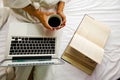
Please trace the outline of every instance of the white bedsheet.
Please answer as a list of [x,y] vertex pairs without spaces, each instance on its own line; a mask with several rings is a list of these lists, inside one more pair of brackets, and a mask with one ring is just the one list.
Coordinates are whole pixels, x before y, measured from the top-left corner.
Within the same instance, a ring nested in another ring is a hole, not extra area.
[[[105,54],[102,63],[98,65],[97,66],[95,70],[92,75],[88,75],[82,71],[67,63],[67,62],[63,65],[53,65],[53,74],[54,80],[115,80],[119,77],[120,77],[120,40],[120,0],[71,0],[71,1],[67,3],[64,10],[67,18],[67,22],[66,27],[63,28],[63,37],[61,45],[61,49],[59,53],[59,57],[61,57],[62,54],[66,47],[72,36],[82,19],[85,13],[92,17],[108,25],[111,29],[111,33],[108,41],[105,47]],[[0,59],[2,59],[2,56],[5,50],[5,39],[7,32],[7,27],[3,27],[2,31],[1,29],[0,32]],[[1,8],[2,6],[2,5],[0,6]],[[0,3],[1,5],[1,1]]]

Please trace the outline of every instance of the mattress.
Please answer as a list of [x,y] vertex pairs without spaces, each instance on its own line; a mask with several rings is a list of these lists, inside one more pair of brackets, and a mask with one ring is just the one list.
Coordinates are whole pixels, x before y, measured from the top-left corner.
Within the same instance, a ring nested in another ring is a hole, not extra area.
[[[89,75],[78,69],[70,64],[66,62],[62,65],[53,65],[52,68],[52,75],[54,80],[115,80],[120,77],[120,39],[120,0],[70,0],[70,1],[66,3],[65,7],[64,12],[67,18],[67,23],[65,27],[61,29],[63,30],[63,32],[62,39],[60,47],[59,56],[60,58],[63,53],[71,38],[76,30],[82,19],[85,14],[87,14],[92,17],[99,21],[100,21],[109,26],[111,30],[111,33],[107,43],[105,47],[105,54],[103,58],[102,63],[97,65],[92,75]],[[0,60],[4,57],[5,47],[5,42],[7,31],[7,24],[3,26],[2,30],[0,30]],[[0,73],[1,77],[3,75],[2,73],[4,68],[2,67],[0,67]],[[0,1],[0,7],[2,7],[2,3]],[[12,20],[11,18],[10,20]]]

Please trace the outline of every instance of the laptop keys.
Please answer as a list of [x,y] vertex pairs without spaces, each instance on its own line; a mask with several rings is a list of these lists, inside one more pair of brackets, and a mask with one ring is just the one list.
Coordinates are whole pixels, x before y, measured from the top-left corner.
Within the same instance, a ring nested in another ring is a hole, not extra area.
[[31,38],[27,37],[12,37],[11,46],[10,51],[10,55],[20,55],[24,54],[22,55],[27,54],[27,55],[31,54],[29,55],[34,54],[54,54],[55,52],[55,38],[51,37],[53,38],[44,38],[46,37],[42,38],[34,38],[36,37],[33,38],[29,37]]

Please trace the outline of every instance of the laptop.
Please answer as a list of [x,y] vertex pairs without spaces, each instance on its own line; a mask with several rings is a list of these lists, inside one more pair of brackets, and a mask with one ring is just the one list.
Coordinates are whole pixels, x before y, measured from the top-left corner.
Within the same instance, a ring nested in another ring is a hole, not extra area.
[[54,31],[50,31],[41,26],[42,24],[23,23],[10,23],[9,28],[7,40],[6,47],[5,59],[4,60],[0,62],[0,66],[25,66],[42,65],[47,65],[56,64],[60,64],[65,63],[60,59],[58,58],[58,54],[59,50],[61,34],[62,33],[61,30]]

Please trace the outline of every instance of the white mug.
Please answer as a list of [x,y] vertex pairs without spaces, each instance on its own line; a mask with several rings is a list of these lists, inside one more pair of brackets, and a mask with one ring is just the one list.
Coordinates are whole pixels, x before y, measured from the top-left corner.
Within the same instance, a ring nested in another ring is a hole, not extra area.
[[48,19],[48,23],[51,27],[56,28],[60,26],[62,22],[62,19],[60,15],[56,14],[53,14],[49,16]]

